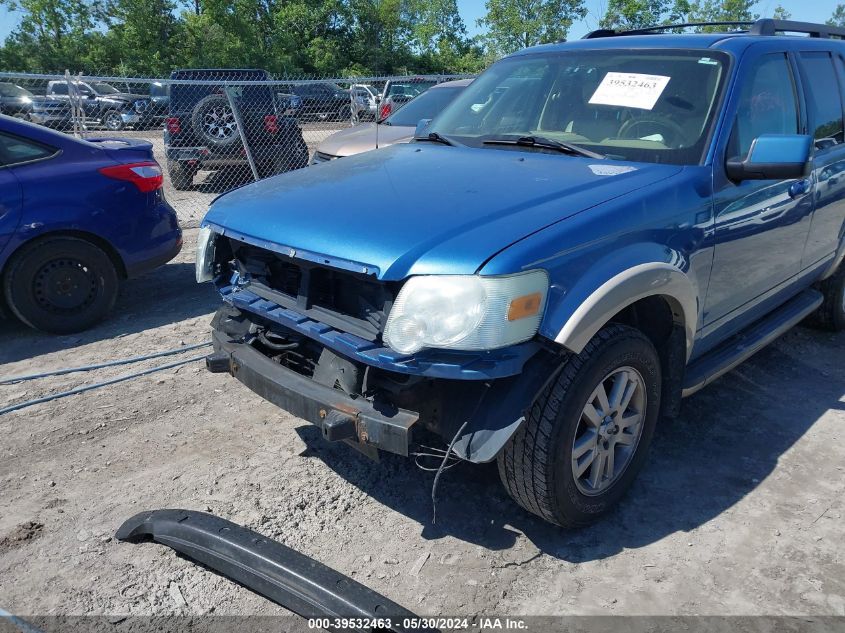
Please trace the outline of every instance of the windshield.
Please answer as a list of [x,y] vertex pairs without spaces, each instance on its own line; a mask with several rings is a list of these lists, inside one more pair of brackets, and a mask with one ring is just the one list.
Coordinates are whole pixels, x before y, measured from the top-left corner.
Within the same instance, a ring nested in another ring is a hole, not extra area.
[[109,84],[101,82],[92,84],[92,88],[99,94],[115,94],[119,92],[119,91]]
[[429,130],[468,145],[498,150],[545,151],[534,146],[493,144],[488,141],[527,137],[544,138],[580,146],[616,159],[673,164],[694,164],[700,161],[725,73],[727,59],[723,54],[711,51],[629,50],[620,51],[577,51],[517,56],[500,61],[480,76],[436,118]]
[[169,92],[169,86],[158,82],[150,83],[149,90],[150,96],[155,97],[161,97],[168,96]]
[[22,87],[12,84],[0,82],[0,96],[7,97],[35,97],[32,93]]
[[437,81],[414,81],[416,82],[400,83],[391,83],[388,89],[387,96],[401,95],[414,97],[428,90],[431,86],[436,85]]
[[445,106],[451,102],[466,87],[454,87],[450,88],[438,88],[429,90],[415,98],[387,119],[383,123],[389,125],[415,127],[421,119],[431,119],[441,112]]

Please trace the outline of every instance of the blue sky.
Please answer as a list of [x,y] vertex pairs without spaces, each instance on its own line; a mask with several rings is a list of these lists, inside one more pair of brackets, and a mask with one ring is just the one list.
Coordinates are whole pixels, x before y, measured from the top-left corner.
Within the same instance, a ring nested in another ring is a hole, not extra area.
[[[754,10],[764,16],[770,16],[779,3],[792,13],[792,19],[811,22],[822,22],[829,18],[837,4],[837,0],[759,0]],[[576,39],[596,26],[607,5],[607,0],[587,0],[588,15],[585,20],[574,25],[570,33],[570,39]],[[485,0],[457,0],[459,9],[470,33],[475,34],[480,31],[476,26],[476,20],[485,14]],[[19,17],[14,13],[10,13],[5,5],[1,5],[0,10],[0,39],[4,39],[16,27]]]

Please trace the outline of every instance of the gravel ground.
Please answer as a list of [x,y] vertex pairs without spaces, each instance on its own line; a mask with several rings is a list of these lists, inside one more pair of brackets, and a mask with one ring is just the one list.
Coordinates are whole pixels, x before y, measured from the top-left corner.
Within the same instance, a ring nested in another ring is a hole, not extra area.
[[[843,557],[845,496],[845,337],[798,327],[741,367],[686,402],[681,418],[659,429],[647,467],[619,509],[591,528],[564,532],[524,513],[502,493],[493,467],[463,466],[448,471],[441,483],[437,525],[431,525],[430,476],[405,459],[386,456],[376,465],[344,445],[325,444],[312,426],[271,406],[226,375],[208,375],[199,362],[0,416],[0,607],[21,614],[277,614],[284,610],[157,544],[119,544],[112,536],[122,521],[141,510],[169,507],[208,510],[249,527],[318,559],[421,614],[622,614],[845,615],[845,561]],[[157,273],[126,283],[113,316],[95,330],[71,337],[42,336],[12,322],[0,322],[0,375],[8,376],[115,359],[207,340],[209,319],[218,302],[210,285],[196,286],[191,262],[195,231],[189,229],[183,255]],[[165,363],[161,360],[0,387],[0,406]]]

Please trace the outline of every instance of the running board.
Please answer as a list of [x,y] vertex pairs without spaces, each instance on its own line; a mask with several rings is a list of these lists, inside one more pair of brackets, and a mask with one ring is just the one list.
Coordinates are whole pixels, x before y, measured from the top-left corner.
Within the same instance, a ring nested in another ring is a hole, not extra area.
[[387,630],[401,632],[419,625],[422,621],[409,611],[356,581],[280,543],[251,530],[216,516],[202,512],[174,509],[164,509],[139,513],[123,523],[116,533],[117,540],[135,542],[151,540],[165,545],[303,617],[318,618],[317,625],[333,630],[338,626],[334,618],[346,619],[342,625],[343,631],[358,631]]
[[686,370],[682,396],[687,397],[736,367],[799,323],[817,309],[823,301],[823,294],[813,289],[808,289],[787,302],[779,308],[740,333],[718,346],[689,365]]

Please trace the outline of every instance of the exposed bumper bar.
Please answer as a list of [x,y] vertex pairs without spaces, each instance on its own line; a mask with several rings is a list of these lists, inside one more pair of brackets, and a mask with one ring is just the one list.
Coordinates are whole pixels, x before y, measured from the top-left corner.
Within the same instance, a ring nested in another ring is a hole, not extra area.
[[123,523],[116,533],[117,540],[135,542],[152,539],[210,568],[303,617],[381,619],[390,619],[392,631],[404,631],[402,619],[416,617],[411,612],[361,584],[306,556],[258,533],[216,516],[200,512],[174,509],[165,509],[139,513]]
[[[327,441],[342,440],[372,456],[375,448],[407,456],[411,438],[411,428],[418,420],[419,414],[401,409],[380,412],[365,398],[354,399],[335,389],[325,386],[280,365],[274,362],[249,345],[233,341],[225,334],[215,330],[211,333],[215,351],[214,358],[208,358],[208,368],[213,371],[227,371],[260,396],[287,411],[318,426]],[[228,356],[228,368],[224,368],[221,355]]]

